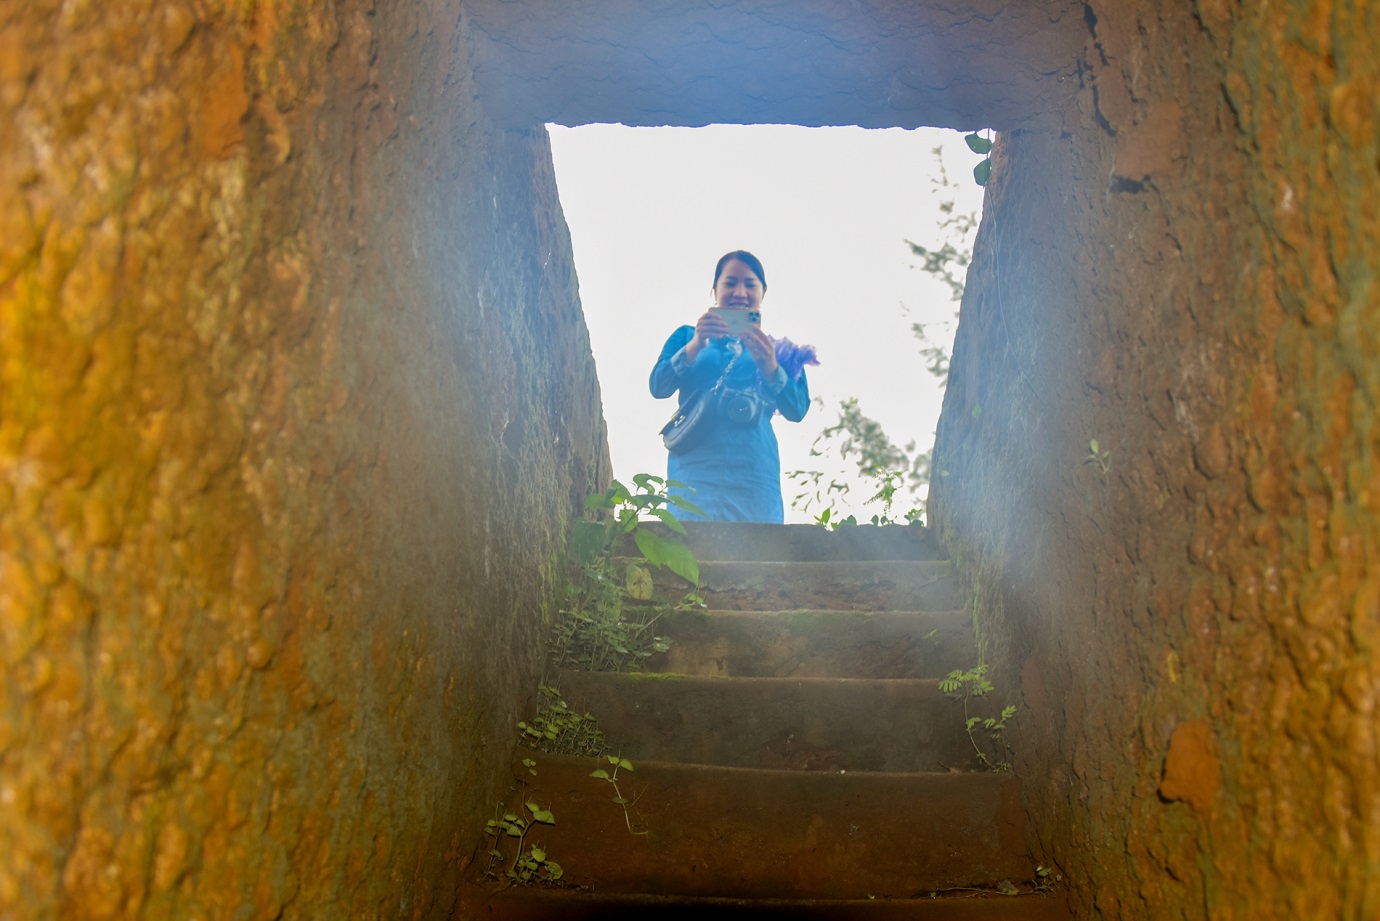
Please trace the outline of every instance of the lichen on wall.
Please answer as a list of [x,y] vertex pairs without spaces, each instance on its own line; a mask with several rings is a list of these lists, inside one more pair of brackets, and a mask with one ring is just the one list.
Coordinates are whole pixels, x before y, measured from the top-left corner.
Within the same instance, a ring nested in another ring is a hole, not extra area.
[[0,163],[0,856],[0,918],[442,917],[499,785],[518,705],[532,685],[550,568],[581,494],[608,473],[598,393],[543,131],[496,131],[473,96],[464,10],[442,4],[121,2],[33,2],[0,13]]
[[1066,135],[1015,134],[1002,137],[963,311],[936,453],[935,517],[973,588],[983,640],[998,681],[1021,691],[1019,771],[1025,776],[1037,849],[1061,869],[1078,918],[1372,918],[1380,914],[1380,755],[1375,732],[1380,672],[1373,649],[1380,638],[1380,247],[1379,9],[1373,4],[1242,4],[1204,0],[1189,10],[1176,4],[1090,4],[1078,113]]

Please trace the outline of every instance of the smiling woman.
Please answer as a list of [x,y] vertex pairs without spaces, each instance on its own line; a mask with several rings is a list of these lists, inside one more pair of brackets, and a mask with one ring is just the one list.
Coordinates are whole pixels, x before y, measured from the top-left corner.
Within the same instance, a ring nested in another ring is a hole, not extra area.
[[660,400],[679,393],[679,411],[663,432],[669,453],[668,478],[675,483],[671,492],[690,501],[710,520],[780,523],[784,521],[779,450],[771,419],[778,413],[794,423],[803,419],[811,404],[803,363],[817,364],[811,350],[805,360],[788,369],[777,357],[778,342],[751,321],[739,325],[736,336],[723,312],[760,315],[767,288],[765,270],[757,257],[740,249],[723,255],[716,265],[713,286],[714,306],[699,317],[694,326],[682,325],[668,338],[650,375],[651,394]]

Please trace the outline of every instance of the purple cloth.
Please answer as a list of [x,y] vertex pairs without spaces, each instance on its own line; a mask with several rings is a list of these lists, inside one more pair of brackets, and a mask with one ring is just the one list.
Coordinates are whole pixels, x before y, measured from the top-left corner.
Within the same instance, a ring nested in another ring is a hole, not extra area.
[[793,381],[798,380],[803,370],[806,365],[819,366],[816,349],[809,345],[797,345],[787,338],[773,339],[778,364],[786,371],[788,378]]

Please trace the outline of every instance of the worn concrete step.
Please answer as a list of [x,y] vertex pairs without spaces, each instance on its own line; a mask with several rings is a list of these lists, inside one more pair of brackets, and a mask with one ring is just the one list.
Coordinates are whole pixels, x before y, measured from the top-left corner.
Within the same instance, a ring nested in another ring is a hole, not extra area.
[[563,671],[551,678],[572,708],[593,713],[610,746],[635,762],[640,759],[738,767],[804,771],[870,771],[897,772],[966,770],[974,766],[974,750],[965,730],[963,706],[939,693],[935,679],[727,678]]
[[565,883],[599,892],[742,898],[823,899],[909,898],[956,887],[990,887],[1003,880],[1029,880],[1035,871],[1025,854],[1019,782],[1011,775],[795,772],[643,762],[617,774],[618,792],[631,803],[625,808],[614,802],[614,785],[589,773],[609,765],[601,760],[518,751],[516,757],[536,760],[535,777],[517,760],[514,775],[522,785],[518,796],[554,813],[555,825],[536,825],[525,843],[538,846],[563,867]]
[[[963,608],[962,591],[950,561],[779,562],[710,561],[700,562],[700,593],[708,608],[727,610],[836,610],[947,611]],[[677,597],[689,587],[677,577],[664,571],[657,574],[657,586],[667,597]]]
[[[862,525],[831,530],[815,525],[781,525],[729,522],[685,522],[686,535],[682,538],[700,561],[795,561],[940,560],[948,558],[933,532],[919,525]],[[654,530],[670,535],[669,529],[657,524],[648,524]]]
[[942,677],[954,669],[971,667],[977,659],[971,617],[963,611],[921,612],[807,611],[754,612],[699,610],[670,612],[658,621],[655,632],[672,640],[670,650],[644,660],[645,671],[725,677],[841,677],[908,678]]
[[609,893],[515,887],[496,892],[476,887],[467,889],[451,921],[630,921],[634,919],[656,919],[660,921],[696,921],[710,917],[727,921],[927,921],[1072,921],[1073,916],[1057,894],[1027,893],[1015,896],[977,893],[952,894],[936,898],[833,900],[758,900]]

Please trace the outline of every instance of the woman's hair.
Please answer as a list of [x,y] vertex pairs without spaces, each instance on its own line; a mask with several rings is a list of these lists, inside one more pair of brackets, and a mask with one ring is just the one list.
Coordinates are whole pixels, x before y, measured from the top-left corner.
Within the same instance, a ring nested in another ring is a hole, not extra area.
[[763,293],[767,288],[767,280],[760,260],[750,252],[743,250],[734,250],[721,257],[716,266],[713,283],[715,287],[723,271],[724,267],[728,261],[735,259],[742,261],[755,273],[762,285]]

